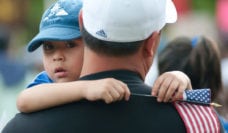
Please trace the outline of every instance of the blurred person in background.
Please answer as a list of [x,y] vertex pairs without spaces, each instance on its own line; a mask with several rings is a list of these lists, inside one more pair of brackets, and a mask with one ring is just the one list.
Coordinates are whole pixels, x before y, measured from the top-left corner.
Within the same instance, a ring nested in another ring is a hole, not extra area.
[[223,121],[226,122],[225,128],[228,130],[228,0],[217,0],[216,3],[216,19],[220,44],[220,46],[222,58],[221,62],[222,78],[224,85],[224,93],[223,93],[220,95],[224,100],[222,111],[221,111],[224,117]]
[[22,82],[23,82],[24,79],[26,74],[26,70],[24,65],[19,61],[10,56],[9,51],[11,32],[9,28],[5,25],[0,25],[0,63],[0,74],[3,85],[4,87],[5,85],[4,89],[11,88],[12,88]]
[[[215,0],[211,0],[206,3],[201,2],[197,0],[173,0],[174,3],[177,9],[178,17],[178,19],[176,23],[171,25],[168,25],[163,32],[162,37],[161,35],[161,40],[160,44],[158,48],[157,54],[161,52],[161,51],[169,41],[181,35],[188,37],[196,36],[195,35],[196,33],[199,34],[205,35],[217,41],[217,37],[216,26],[214,20],[214,13],[213,15],[214,10]],[[149,72],[150,74],[147,75],[145,80],[146,84],[151,85],[153,85],[155,80],[159,74],[158,75],[157,60],[157,56],[156,54],[154,62]],[[153,72],[153,76],[151,76],[151,71]]]
[[17,60],[10,52],[11,35],[12,35],[11,29],[7,26],[9,25],[1,24],[0,25],[0,129],[6,124],[11,117],[13,117],[17,111],[15,104],[16,99],[15,94],[17,94],[21,85],[22,87],[25,81],[26,73],[27,73],[25,65],[23,64],[21,60]]
[[[27,61],[34,61],[35,56],[30,56],[24,57],[24,53],[23,49],[25,45],[27,38],[35,33],[36,29],[33,25],[39,23],[38,20],[41,18],[37,14],[41,14],[41,10],[43,10],[43,0],[39,1],[33,0],[21,0],[17,1],[11,0],[0,0],[0,10],[1,8],[0,17],[0,133],[2,127],[7,123],[9,119],[13,117],[18,111],[15,104],[16,100],[18,94],[25,85],[31,80],[30,76],[34,77],[33,70],[34,72],[34,68],[31,64],[29,69]],[[35,4],[37,6],[31,6]]]
[[216,7],[216,19],[219,36],[220,41],[221,39],[221,48],[222,56],[223,58],[227,58],[228,56],[228,0],[217,0]]
[[[213,102],[224,103],[219,94],[224,91],[223,90],[222,78],[221,76],[220,51],[217,43],[214,42],[208,38],[203,36],[197,36],[192,39],[188,37],[182,36],[176,38],[168,43],[167,45],[161,52],[158,56],[158,63],[159,75],[165,72],[170,71],[176,70],[181,71],[188,75],[191,81],[193,89],[207,88],[211,88],[211,98]],[[220,108],[214,108],[220,113]]]
[[192,0],[180,0],[182,1],[178,0],[173,0],[174,3],[176,7],[179,18],[180,17],[186,14],[187,14],[192,10],[191,3]]

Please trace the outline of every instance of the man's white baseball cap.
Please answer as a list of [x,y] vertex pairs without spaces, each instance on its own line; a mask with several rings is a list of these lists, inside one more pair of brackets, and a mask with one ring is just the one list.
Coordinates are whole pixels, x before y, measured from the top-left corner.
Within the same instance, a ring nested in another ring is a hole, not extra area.
[[93,36],[97,38],[105,41],[122,42],[131,42],[143,40],[149,37],[154,31],[160,31],[164,27],[166,23],[174,23],[177,19],[177,14],[176,9],[172,0],[83,0],[82,15],[83,13],[83,23],[86,30]]

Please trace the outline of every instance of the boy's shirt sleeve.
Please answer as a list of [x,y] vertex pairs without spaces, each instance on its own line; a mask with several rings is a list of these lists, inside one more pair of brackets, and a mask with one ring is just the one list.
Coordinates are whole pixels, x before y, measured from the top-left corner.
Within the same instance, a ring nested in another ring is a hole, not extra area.
[[26,87],[28,88],[33,87],[33,86],[45,83],[53,83],[53,82],[49,77],[46,72],[47,71],[42,71],[44,72],[39,73],[35,78],[32,83],[31,83]]

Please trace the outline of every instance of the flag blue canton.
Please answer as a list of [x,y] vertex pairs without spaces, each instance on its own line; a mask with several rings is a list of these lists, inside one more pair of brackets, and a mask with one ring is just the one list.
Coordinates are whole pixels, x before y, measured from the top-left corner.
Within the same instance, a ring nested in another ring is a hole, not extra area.
[[206,104],[210,104],[211,102],[211,93],[210,89],[196,89],[194,90],[186,90],[183,95],[183,101],[191,102],[196,103]]

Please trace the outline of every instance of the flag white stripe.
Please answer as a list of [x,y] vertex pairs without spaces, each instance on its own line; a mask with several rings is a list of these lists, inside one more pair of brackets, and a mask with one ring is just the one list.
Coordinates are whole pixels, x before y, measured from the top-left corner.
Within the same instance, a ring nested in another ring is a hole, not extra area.
[[175,104],[177,105],[176,108],[177,106],[183,115],[186,121],[184,121],[188,123],[186,124],[190,126],[188,126],[189,128],[190,133],[194,132],[193,131],[192,127],[187,116],[186,112],[184,111],[182,105],[181,107],[181,103],[176,102]]
[[185,102],[174,102],[175,104],[175,106],[184,122],[185,125],[188,133],[219,133],[220,129],[219,121],[214,111],[210,106],[200,105],[193,104]]
[[210,109],[212,110],[209,110],[210,115],[214,117],[212,117],[213,119],[213,120],[215,127],[216,132],[219,132],[219,127],[220,129],[218,122],[218,118],[217,120],[214,116],[214,113],[212,111],[214,110]]
[[[213,123],[213,119],[209,119],[209,117],[208,118],[209,120],[209,124],[211,125],[209,125],[212,131],[214,132],[215,130],[215,126],[214,128],[215,125]],[[206,112],[205,115],[207,114],[208,115],[206,116],[210,116],[209,112],[210,108],[208,107],[202,109],[206,110],[204,111]],[[201,106],[201,108],[202,108],[202,107]],[[212,116],[212,118],[213,118],[213,117]]]
[[218,125],[216,124],[217,122],[214,116],[211,111],[213,110],[209,107],[205,108],[208,110],[206,110],[208,114],[208,115],[213,116],[210,118],[213,118],[209,120],[211,120],[210,126],[211,125],[212,130],[214,133],[218,132]]
[[198,129],[198,126],[196,126],[197,130],[201,133],[205,132],[204,131],[203,126],[199,117],[199,114],[196,110],[197,106],[196,108],[192,103],[193,106],[189,105],[191,104],[186,104],[191,108],[191,112],[192,111],[194,116],[196,116],[194,118],[197,123],[195,124],[199,124],[200,129]]
[[[204,115],[208,122],[207,121],[208,130],[207,130],[209,133],[210,129],[208,128],[213,128],[212,122],[211,119],[207,118],[209,117],[208,111],[207,113],[207,108],[208,107],[204,108],[201,106],[200,105],[201,110],[202,110]],[[212,129],[212,131],[213,131],[213,130]]]
[[200,126],[201,132],[205,132],[203,124],[201,119],[202,117],[200,113],[200,111],[198,107],[199,106],[197,106],[193,104],[191,105],[195,108],[194,112],[195,111],[197,115],[196,117]]
[[200,107],[202,105],[197,105],[197,109],[199,109],[200,116],[201,116],[203,121],[202,121],[205,127],[205,129],[206,131],[204,132],[209,132],[209,128],[205,117],[204,113],[202,113],[203,109],[202,111]]
[[199,131],[196,124],[196,121],[191,111],[193,110],[191,106],[188,106],[187,102],[186,104],[183,104],[185,109],[186,109],[187,112],[192,122],[193,126],[193,130],[195,133],[199,133]]

